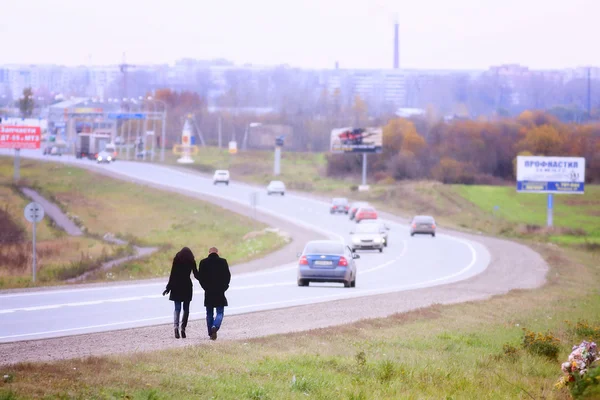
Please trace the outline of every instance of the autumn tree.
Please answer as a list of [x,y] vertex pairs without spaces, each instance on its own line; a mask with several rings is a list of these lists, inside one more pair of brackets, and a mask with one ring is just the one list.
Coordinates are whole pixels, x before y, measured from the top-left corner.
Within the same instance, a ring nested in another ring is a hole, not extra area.
[[544,155],[549,156],[562,154],[563,146],[565,142],[565,138],[561,135],[555,126],[549,125],[541,125],[528,130],[524,139],[519,142],[517,146],[520,149],[529,151],[537,155]]
[[368,108],[366,103],[359,95],[355,95],[353,105],[352,104],[353,123],[355,127],[365,127],[368,122]]

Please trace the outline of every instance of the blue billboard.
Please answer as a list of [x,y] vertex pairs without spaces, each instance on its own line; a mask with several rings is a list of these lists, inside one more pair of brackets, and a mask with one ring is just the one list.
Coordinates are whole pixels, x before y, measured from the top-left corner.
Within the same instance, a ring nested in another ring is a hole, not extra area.
[[535,193],[580,194],[584,194],[585,178],[585,158],[579,157],[556,157],[534,156],[517,156],[517,191]]

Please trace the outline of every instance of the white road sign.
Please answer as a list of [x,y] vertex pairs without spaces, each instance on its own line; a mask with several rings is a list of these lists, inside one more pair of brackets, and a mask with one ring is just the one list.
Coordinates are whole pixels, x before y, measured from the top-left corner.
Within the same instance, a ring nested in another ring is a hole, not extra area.
[[24,212],[25,218],[30,222],[40,222],[44,217],[44,211],[43,207],[39,204],[35,202],[31,202],[25,207]]

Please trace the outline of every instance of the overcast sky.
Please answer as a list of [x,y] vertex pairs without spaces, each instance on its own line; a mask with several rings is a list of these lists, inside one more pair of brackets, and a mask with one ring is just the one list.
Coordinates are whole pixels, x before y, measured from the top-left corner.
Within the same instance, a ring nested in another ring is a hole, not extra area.
[[600,65],[600,53],[597,42],[600,37],[600,0],[247,0],[1,0],[0,23],[0,64],[18,63],[95,64],[114,64],[120,62],[125,51],[129,63],[172,63],[177,59],[186,57],[200,59],[226,58],[235,62],[267,65],[282,64],[312,68],[331,68],[337,60],[342,68],[388,68],[392,67],[393,15],[398,13],[400,25],[400,66],[407,68],[453,69],[481,69],[505,63],[517,63],[534,68],[561,68],[588,65]]

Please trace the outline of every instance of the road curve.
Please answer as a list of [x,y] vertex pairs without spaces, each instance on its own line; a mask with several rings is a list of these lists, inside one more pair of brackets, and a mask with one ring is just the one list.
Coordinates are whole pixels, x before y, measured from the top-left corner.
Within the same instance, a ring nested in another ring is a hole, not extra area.
[[[383,254],[364,252],[358,262],[357,288],[347,290],[340,285],[321,284],[303,288],[295,286],[295,264],[274,266],[264,271],[234,275],[228,298],[231,306],[226,310],[229,316],[239,314],[238,321],[250,317],[242,315],[253,312],[282,313],[276,309],[295,306],[297,311],[311,304],[326,304],[328,308],[332,305],[358,301],[362,303],[383,296],[397,296],[402,293],[430,292],[442,284],[446,288],[466,280],[471,282],[479,274],[490,275],[486,269],[493,260],[487,248],[480,241],[489,239],[458,235],[439,234],[435,239],[428,237],[410,237],[407,226],[390,219],[390,246]],[[0,342],[11,342],[169,323],[172,304],[159,295],[164,283],[150,282],[141,284],[86,288],[66,288],[61,290],[15,293],[0,295]],[[259,191],[258,209],[333,238],[345,240],[353,224],[344,216],[333,216],[328,213],[327,203],[297,195],[268,197],[261,188],[234,182],[229,186],[213,186],[211,181],[197,174],[145,163],[119,162],[109,165],[98,166],[89,161],[64,157],[59,161],[83,165],[139,182],[211,195],[216,203],[225,199],[249,205],[251,192]],[[523,270],[522,279],[515,275],[495,290],[499,293],[515,288],[534,287],[543,283],[546,266],[537,254],[518,245],[502,241],[502,246],[513,245],[526,254],[533,268],[530,274]],[[398,303],[378,308],[380,312],[363,315],[358,311],[345,318],[334,317],[320,323],[314,317],[312,327],[347,322],[360,318],[398,312],[401,308]],[[286,327],[274,327],[272,333],[285,332],[298,326],[297,320]],[[468,284],[463,284],[463,295],[454,297],[458,302],[465,298],[464,293],[469,291]],[[191,319],[203,318],[203,311],[194,311]],[[24,156],[37,158],[37,154],[24,152]],[[1,345],[0,355],[11,346]],[[298,243],[298,251],[303,243]]]

